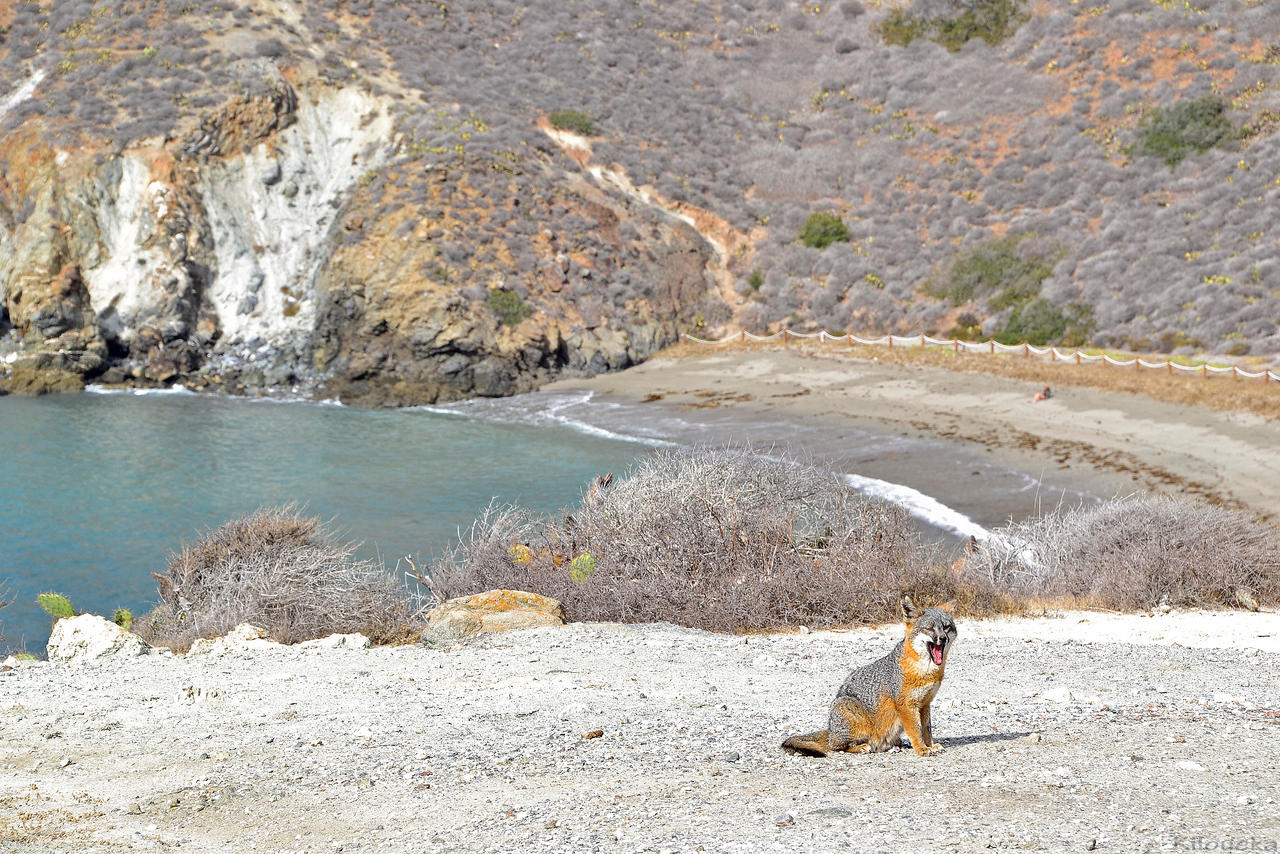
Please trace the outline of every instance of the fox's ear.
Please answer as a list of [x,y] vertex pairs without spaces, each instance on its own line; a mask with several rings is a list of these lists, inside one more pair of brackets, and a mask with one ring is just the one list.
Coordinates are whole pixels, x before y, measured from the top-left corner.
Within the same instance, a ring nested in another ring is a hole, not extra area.
[[941,610],[948,612],[953,612],[956,606],[956,600],[952,599],[947,602],[937,605],[936,607]]
[[915,605],[908,595],[904,595],[901,602],[901,606],[904,618],[908,620],[914,620],[921,616],[923,612]]

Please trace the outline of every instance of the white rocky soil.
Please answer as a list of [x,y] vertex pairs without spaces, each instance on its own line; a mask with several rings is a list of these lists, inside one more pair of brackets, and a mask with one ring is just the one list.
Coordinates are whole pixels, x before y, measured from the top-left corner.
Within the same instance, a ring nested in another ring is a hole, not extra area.
[[777,746],[787,734],[823,725],[827,705],[849,668],[879,656],[896,640],[901,628],[756,636],[717,635],[665,625],[578,624],[483,635],[453,648],[363,648],[363,638],[347,636],[287,648],[241,633],[189,655],[131,654],[85,643],[69,663],[12,663],[0,669],[0,852],[170,851],[792,851],[1153,850],[1280,845],[1280,616],[1262,613],[1127,615],[1068,613],[1043,618],[960,623],[960,636],[933,716],[942,754],[922,759],[909,751],[816,759],[785,755]]

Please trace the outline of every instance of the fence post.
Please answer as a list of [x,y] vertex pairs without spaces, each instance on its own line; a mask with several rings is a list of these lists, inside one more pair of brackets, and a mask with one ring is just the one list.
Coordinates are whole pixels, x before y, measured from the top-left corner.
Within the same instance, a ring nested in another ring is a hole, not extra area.
[[1135,372],[1140,372],[1141,365],[1141,361],[1139,356],[1135,354],[1134,365],[1135,363]]
[[1238,380],[1239,376],[1239,370],[1237,366],[1233,365],[1232,367],[1233,373],[1233,380]]
[[1081,365],[1081,353],[1078,348],[1075,352],[1075,361],[1076,365]]
[[1028,342],[1024,341],[1023,343],[1024,351],[1024,357],[1029,358],[1030,354],[1029,346]]
[[1056,363],[1056,347],[1050,346],[1051,363]]
[[958,339],[953,339],[953,349],[956,356],[960,355],[959,354],[959,350],[960,344]]
[[746,337],[745,329],[744,329],[740,331],[740,342],[745,343]]
[[788,329],[784,328],[782,331],[782,337],[784,346],[788,346]]
[[923,332],[921,335],[921,348],[923,349],[926,345],[926,336]]
[[891,332],[887,334],[888,344],[888,348],[891,349],[893,348],[893,336]]
[[1173,371],[1172,361],[1171,359],[1166,362],[1166,367],[1168,375],[1172,375]]
[[989,342],[990,349],[990,353],[994,355],[995,349],[995,343],[993,338]]
[[1207,369],[1207,362],[1203,362],[1201,368],[1201,372],[1203,378],[1207,379],[1208,374]]

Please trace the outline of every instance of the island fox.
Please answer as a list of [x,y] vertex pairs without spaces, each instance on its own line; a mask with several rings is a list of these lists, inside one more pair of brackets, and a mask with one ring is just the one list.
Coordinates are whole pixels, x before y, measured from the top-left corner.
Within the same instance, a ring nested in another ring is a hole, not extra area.
[[906,635],[889,654],[872,663],[854,670],[839,689],[830,712],[827,730],[788,738],[781,746],[790,752],[821,757],[835,751],[847,751],[852,753],[881,752],[902,744],[904,730],[917,755],[931,755],[943,749],[933,741],[930,706],[942,682],[947,656],[957,636],[957,630],[951,615],[954,601],[922,611],[905,595],[901,604],[906,626]]

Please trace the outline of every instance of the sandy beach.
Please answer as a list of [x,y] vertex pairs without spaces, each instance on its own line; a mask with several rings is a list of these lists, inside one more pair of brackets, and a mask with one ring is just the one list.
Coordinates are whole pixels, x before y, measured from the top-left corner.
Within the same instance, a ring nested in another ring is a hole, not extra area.
[[[737,424],[732,438],[755,443],[789,445],[819,456],[845,471],[909,485],[988,526],[1031,513],[1038,507],[1083,496],[1108,498],[1141,490],[1189,496],[1213,504],[1245,508],[1267,519],[1280,512],[1280,428],[1255,413],[1219,411],[1086,387],[1059,387],[1050,401],[1032,402],[1041,384],[985,374],[881,362],[810,348],[706,350],[659,357],[623,372],[555,383],[547,391],[589,390],[596,402],[648,407],[695,426],[682,440],[696,439],[696,424],[711,428],[707,439],[720,440],[726,435],[725,424]],[[878,453],[863,453],[866,442],[851,443],[846,432],[905,440]],[[994,489],[988,478],[1003,472],[1024,474],[1030,487]],[[850,454],[844,445],[856,444],[860,451]]]

